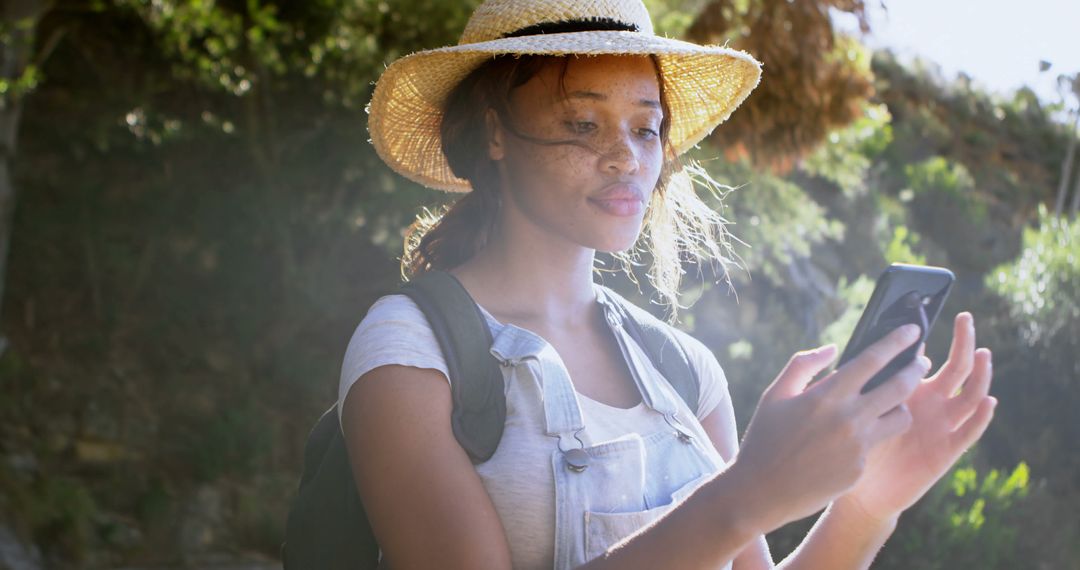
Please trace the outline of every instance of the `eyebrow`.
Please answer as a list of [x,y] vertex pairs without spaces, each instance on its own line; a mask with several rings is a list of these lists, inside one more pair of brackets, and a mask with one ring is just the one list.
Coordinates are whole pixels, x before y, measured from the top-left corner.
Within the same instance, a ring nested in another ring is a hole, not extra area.
[[[568,98],[574,98],[587,99],[599,101],[608,101],[608,96],[604,94],[596,92],[581,90],[568,93]],[[659,101],[650,99],[642,99],[637,102],[638,105],[656,109],[661,109],[661,105]]]

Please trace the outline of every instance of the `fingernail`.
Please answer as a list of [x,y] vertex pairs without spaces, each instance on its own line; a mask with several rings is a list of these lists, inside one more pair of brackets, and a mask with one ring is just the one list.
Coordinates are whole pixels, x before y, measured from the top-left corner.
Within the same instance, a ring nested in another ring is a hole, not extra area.
[[917,325],[912,324],[908,324],[901,327],[901,331],[902,339],[906,341],[913,341],[918,337],[920,329]]
[[837,347],[833,344],[829,344],[827,345],[821,346],[816,349],[812,351],[814,355],[821,355],[830,352]]
[[999,402],[997,398],[992,396],[990,396],[991,404],[991,408],[992,410],[996,408]]

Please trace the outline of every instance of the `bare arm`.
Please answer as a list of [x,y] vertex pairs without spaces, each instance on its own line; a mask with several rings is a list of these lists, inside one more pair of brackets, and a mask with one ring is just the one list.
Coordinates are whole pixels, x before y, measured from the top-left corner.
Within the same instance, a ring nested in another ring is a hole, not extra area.
[[[704,429],[710,440],[720,455],[726,462],[730,462],[737,454],[738,448],[738,434],[733,406],[730,397],[723,399],[717,407],[707,416],[701,422]],[[734,559],[733,570],[770,570],[775,567],[764,535],[759,535],[753,538],[738,556]]]
[[351,464],[360,495],[385,560],[394,568],[472,569],[476,568],[507,569],[511,568],[509,547],[499,517],[469,458],[457,442],[451,428],[452,397],[446,378],[438,371],[393,365],[377,368],[363,375],[351,388],[343,406],[343,427]]

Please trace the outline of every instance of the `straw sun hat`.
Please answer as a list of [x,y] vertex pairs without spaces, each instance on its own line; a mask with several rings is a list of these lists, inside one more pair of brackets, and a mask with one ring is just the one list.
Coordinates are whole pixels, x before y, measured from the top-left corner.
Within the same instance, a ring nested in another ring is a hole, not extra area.
[[618,54],[656,55],[671,115],[670,140],[677,154],[683,153],[704,138],[744,100],[760,80],[761,64],[744,52],[717,46],[702,46],[655,35],[647,9],[640,0],[486,0],[472,15],[457,45],[414,53],[392,63],[378,80],[369,109],[369,133],[378,155],[398,173],[427,187],[454,192],[468,192],[471,184],[453,174],[441,149],[440,128],[444,103],[451,90],[469,73],[498,54],[583,55]]

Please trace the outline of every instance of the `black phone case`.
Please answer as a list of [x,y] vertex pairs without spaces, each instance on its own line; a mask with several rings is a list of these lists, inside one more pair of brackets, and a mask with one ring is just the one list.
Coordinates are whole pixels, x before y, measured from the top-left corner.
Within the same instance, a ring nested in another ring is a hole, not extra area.
[[869,346],[895,329],[909,323],[918,325],[921,331],[920,340],[898,355],[864,385],[862,392],[866,392],[876,387],[913,361],[921,343],[925,342],[938,316],[955,279],[952,272],[944,268],[902,264],[893,264],[884,271],[878,280],[873,293],[838,363],[839,367],[852,359]]

